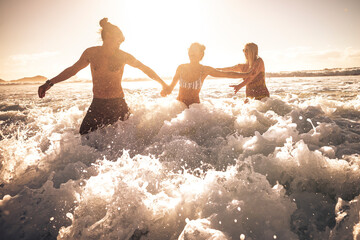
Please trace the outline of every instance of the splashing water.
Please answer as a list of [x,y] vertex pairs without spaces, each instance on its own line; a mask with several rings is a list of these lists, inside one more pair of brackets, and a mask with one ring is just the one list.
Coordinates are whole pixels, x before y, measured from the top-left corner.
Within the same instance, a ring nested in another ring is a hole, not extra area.
[[129,239],[258,239],[355,239],[359,237],[360,189],[360,104],[358,77],[320,77],[316,78],[276,78],[267,80],[272,97],[263,101],[243,102],[243,94],[233,95],[228,87],[229,80],[206,80],[201,95],[202,103],[187,108],[175,100],[175,93],[165,98],[159,98],[159,89],[154,82],[124,83],[126,98],[132,112],[130,119],[89,134],[88,142],[83,146],[78,130],[91,99],[91,83],[63,83],[55,86],[44,99],[37,99],[37,85],[0,85],[0,239]]

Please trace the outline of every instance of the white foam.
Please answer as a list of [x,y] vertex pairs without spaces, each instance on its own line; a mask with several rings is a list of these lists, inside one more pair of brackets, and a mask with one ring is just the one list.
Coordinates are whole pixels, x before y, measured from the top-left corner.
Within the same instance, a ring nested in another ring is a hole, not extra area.
[[[159,98],[160,88],[154,83],[125,83],[126,98],[132,114],[128,120],[92,133],[84,146],[77,131],[91,101],[91,85],[87,83],[60,84],[51,89],[44,100],[36,97],[37,85],[23,85],[6,86],[0,110],[1,129],[0,160],[0,182],[1,238],[8,239],[34,238],[97,239],[128,239],[135,233],[146,235],[146,239],[206,239],[210,236],[220,239],[261,239],[265,236],[270,239],[293,239],[313,237],[319,239],[342,236],[350,238],[359,232],[358,200],[360,192],[360,144],[360,109],[357,80],[353,77],[346,79],[355,82],[344,87],[340,84],[344,78],[324,78],[330,86],[326,91],[319,82],[318,93],[313,92],[314,79],[279,79],[273,78],[268,81],[272,97],[262,101],[254,101],[244,104],[242,91],[236,97],[222,80],[206,82],[200,96],[202,103],[187,107],[175,100],[176,92],[165,98]],[[337,214],[334,210],[337,203],[350,205],[348,221],[336,222]],[[302,85],[309,86],[308,90],[300,89]]]

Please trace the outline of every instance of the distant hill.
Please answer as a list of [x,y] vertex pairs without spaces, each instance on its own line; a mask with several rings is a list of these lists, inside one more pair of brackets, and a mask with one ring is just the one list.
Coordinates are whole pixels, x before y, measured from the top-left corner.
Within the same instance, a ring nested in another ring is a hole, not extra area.
[[0,79],[0,84],[10,84],[27,83],[34,83],[43,82],[47,80],[47,78],[43,76],[39,75],[32,77],[25,77],[20,79],[14,80],[4,80]]
[[284,71],[272,73],[267,71],[266,76],[269,77],[306,77],[327,76],[343,76],[356,75],[360,75],[360,67],[356,67],[354,68],[336,68],[330,69],[326,68],[322,70],[311,70],[291,71]]
[[19,83],[34,82],[43,82],[47,80],[47,78],[43,76],[37,75],[39,76],[29,77],[25,77],[20,79],[9,81],[12,83]]

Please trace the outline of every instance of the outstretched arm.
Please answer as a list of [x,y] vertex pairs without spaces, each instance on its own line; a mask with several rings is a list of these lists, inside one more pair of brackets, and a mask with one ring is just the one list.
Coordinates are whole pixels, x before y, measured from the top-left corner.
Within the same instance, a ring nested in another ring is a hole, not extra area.
[[224,71],[232,71],[243,72],[243,69],[246,64],[237,64],[237,65],[229,67],[221,68],[216,68],[217,70]]
[[166,88],[168,88],[168,86],[153,70],[147,66],[142,63],[130,54],[127,54],[126,59],[126,64],[139,69],[143,72],[149,77],[154,80],[158,82],[162,85],[163,89]]
[[46,91],[50,89],[53,85],[59,82],[66,80],[74,75],[87,66],[88,66],[89,62],[89,49],[88,49],[83,52],[83,53],[80,58],[75,64],[68,68],[67,68],[58,75],[55,77],[49,80],[44,84],[39,87],[38,92],[39,97],[42,98],[45,96]]
[[169,92],[166,94],[170,94],[178,82],[180,78],[181,67],[180,65],[177,69],[172,81],[171,85],[170,83]]
[[207,75],[209,75],[215,77],[232,78],[246,78],[251,75],[251,71],[249,72],[242,73],[236,72],[231,72],[221,71],[211,67],[206,66],[204,70],[206,70],[203,72]]

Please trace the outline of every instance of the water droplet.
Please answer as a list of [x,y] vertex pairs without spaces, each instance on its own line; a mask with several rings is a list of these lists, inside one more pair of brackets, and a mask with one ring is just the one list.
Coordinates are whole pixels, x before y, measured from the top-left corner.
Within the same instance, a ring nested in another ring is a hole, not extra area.
[[69,212],[67,214],[66,212],[66,217],[67,217],[72,220],[73,220],[73,214]]

